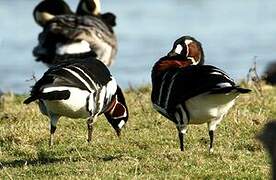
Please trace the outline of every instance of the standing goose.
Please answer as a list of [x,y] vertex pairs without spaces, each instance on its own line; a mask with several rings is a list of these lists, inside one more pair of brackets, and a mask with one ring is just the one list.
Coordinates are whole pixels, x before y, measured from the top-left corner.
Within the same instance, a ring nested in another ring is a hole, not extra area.
[[99,114],[104,114],[109,122],[115,130],[119,137],[122,128],[128,119],[128,109],[122,91],[114,79],[105,65],[100,61],[94,58],[91,58],[90,54],[84,54],[76,58],[72,58],[71,60],[52,67],[45,73],[41,79],[36,82],[31,91],[30,97],[25,100],[24,103],[28,104],[34,101],[38,100],[39,108],[42,113],[50,118],[50,137],[49,146],[53,145],[53,140],[56,127],[59,118],[62,116],[73,118],[88,118],[87,122],[88,128],[88,140],[90,143],[92,136],[93,124]]
[[183,36],[174,42],[173,49],[164,57],[155,63],[152,70],[152,92],[151,97],[154,108],[164,116],[175,123],[178,131],[181,151],[184,151],[184,136],[187,130],[188,124],[198,124],[207,123],[208,125],[210,140],[210,145],[209,149],[211,153],[213,150],[214,132],[217,126],[223,118],[223,117],[234,104],[236,98],[242,93],[247,93],[251,90],[238,87],[230,77],[225,74],[225,72],[218,68],[210,65],[203,65],[204,61],[204,54],[200,42],[189,36]]
[[[116,18],[114,14],[110,13],[100,14],[99,1],[91,1],[91,3],[98,2],[94,4],[96,6],[90,6],[84,1],[80,1],[76,14],[69,14],[57,15],[52,18],[43,20],[44,23],[43,30],[39,35],[39,44],[34,48],[33,53],[37,61],[41,61],[45,63],[49,66],[61,63],[62,62],[53,61],[56,55],[60,55],[77,54],[88,52],[92,50],[96,54],[97,58],[102,61],[105,65],[110,66],[113,62],[114,59],[117,52],[117,42],[115,34],[113,28],[116,24]],[[90,10],[91,14],[85,14],[82,12],[87,12],[89,8],[93,8]],[[35,11],[34,14],[38,14]]]

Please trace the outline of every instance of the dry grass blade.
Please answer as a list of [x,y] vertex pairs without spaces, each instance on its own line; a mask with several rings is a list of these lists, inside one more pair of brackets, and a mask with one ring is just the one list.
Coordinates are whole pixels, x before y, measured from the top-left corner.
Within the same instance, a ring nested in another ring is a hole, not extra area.
[[257,93],[262,97],[263,97],[261,79],[259,75],[258,74],[257,69],[256,56],[254,62],[247,75],[247,80],[248,84],[252,86]]

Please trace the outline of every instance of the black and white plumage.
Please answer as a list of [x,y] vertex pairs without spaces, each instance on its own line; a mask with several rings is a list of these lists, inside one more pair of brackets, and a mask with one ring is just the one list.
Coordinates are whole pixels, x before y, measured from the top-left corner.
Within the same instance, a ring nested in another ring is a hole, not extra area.
[[[110,66],[113,62],[115,58],[117,51],[117,40],[113,28],[116,24],[116,19],[115,15],[111,13],[107,13],[101,14],[98,11],[96,14],[86,15],[76,13],[74,14],[65,14],[53,16],[52,18],[44,20],[47,23],[44,23],[43,30],[39,35],[39,41],[38,45],[34,48],[33,53],[37,61],[41,61],[45,63],[50,66],[56,64],[61,63],[52,61],[56,55],[78,54],[88,52],[92,50],[96,55],[97,59],[101,60],[105,65]],[[87,11],[87,4],[80,0],[80,4],[78,7],[77,12],[83,12],[78,9],[85,8]],[[95,0],[97,6],[91,8],[99,9],[99,4],[98,0]],[[35,12],[34,12],[34,14],[40,14]],[[90,11],[93,12],[93,9]]]
[[50,118],[51,132],[50,145],[53,145],[53,136],[55,132],[58,119],[62,116],[73,118],[88,118],[87,125],[88,123],[88,141],[91,141],[92,131],[92,125],[95,120],[100,114],[104,113],[108,121],[116,131],[119,136],[121,129],[128,120],[128,111],[124,96],[121,90],[105,65],[100,61],[94,58],[84,56],[83,57],[51,67],[33,87],[31,91],[31,96],[23,102],[28,105],[30,102],[38,100],[39,106],[42,113]]
[[214,132],[223,117],[234,104],[236,98],[242,93],[247,93],[251,90],[238,87],[235,83],[225,72],[218,68],[210,65],[203,65],[202,61],[204,56],[202,48],[198,41],[195,41],[188,36],[184,36],[176,41],[173,48],[169,54],[161,59],[153,66],[152,75],[152,93],[151,97],[154,108],[163,115],[175,123],[179,132],[180,146],[181,150],[184,151],[184,143],[183,145],[184,134],[186,133],[188,124],[198,124],[207,123],[210,137],[210,151],[213,151],[213,146]]

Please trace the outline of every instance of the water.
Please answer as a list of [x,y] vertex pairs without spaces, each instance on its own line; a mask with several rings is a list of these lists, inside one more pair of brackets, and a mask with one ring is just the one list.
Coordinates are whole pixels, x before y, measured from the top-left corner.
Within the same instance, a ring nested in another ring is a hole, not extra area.
[[[130,85],[135,86],[150,83],[150,74],[151,68],[155,61],[166,54],[170,49],[174,40],[183,35],[192,35],[202,42],[205,53],[207,64],[212,64],[224,69],[231,76],[237,80],[244,78],[253,62],[254,57],[257,56],[257,63],[260,74],[264,69],[268,62],[276,58],[276,26],[275,22],[276,16],[276,1],[272,0],[268,0],[264,1],[260,0],[227,1],[215,0],[157,0],[153,1],[143,0],[136,1],[132,0],[118,0],[114,1],[106,0],[102,0],[102,6],[103,12],[110,11],[114,12],[117,16],[117,26],[115,30],[117,34],[119,43],[119,51],[115,63],[111,68],[112,73],[124,88]],[[42,29],[33,22],[32,11],[38,1],[22,0],[1,0],[0,3],[0,78],[0,88],[4,91],[11,91],[19,93],[27,93],[34,81],[28,81],[33,75],[40,77],[47,68],[41,63],[35,62],[31,52],[33,48],[37,43],[37,35]],[[78,0],[66,0],[74,10],[77,5]]]

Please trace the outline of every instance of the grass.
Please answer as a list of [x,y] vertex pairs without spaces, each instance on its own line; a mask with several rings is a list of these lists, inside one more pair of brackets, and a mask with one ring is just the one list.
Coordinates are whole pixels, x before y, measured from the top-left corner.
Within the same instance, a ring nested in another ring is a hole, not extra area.
[[215,141],[215,150],[214,154],[209,154],[208,149],[209,138],[206,125],[190,125],[186,139],[186,151],[181,153],[179,149],[177,132],[173,123],[167,120],[153,110],[150,101],[150,87],[128,90],[125,93],[130,112],[130,118],[126,127],[122,132],[122,138],[117,138],[114,131],[103,117],[100,117],[95,125],[95,130],[92,144],[86,142],[87,137],[86,121],[82,119],[74,119],[62,118],[58,124],[54,147],[48,148],[49,129],[49,120],[39,112],[38,107],[35,103],[28,106],[21,104],[25,96],[7,94],[1,98],[0,109],[0,179],[48,179],[53,178],[88,179],[227,179],[269,179],[270,161],[261,144],[254,138],[269,118],[276,117],[276,87],[263,86],[262,96],[254,90],[251,94],[241,96],[217,129]]

